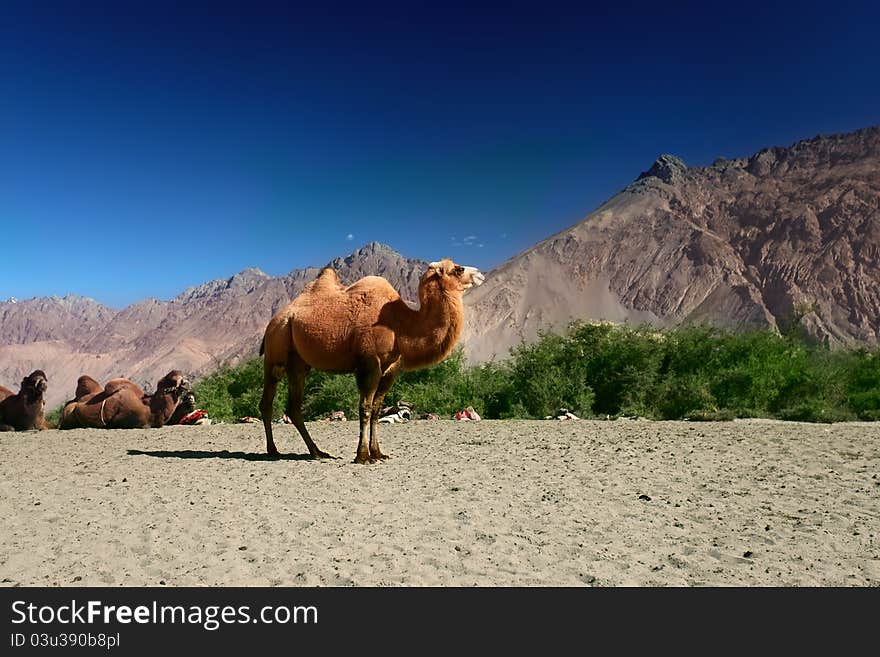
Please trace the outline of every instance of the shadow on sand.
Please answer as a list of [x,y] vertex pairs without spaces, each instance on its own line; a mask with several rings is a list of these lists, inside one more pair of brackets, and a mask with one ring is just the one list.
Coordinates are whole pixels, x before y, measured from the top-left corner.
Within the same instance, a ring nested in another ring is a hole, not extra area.
[[167,450],[145,451],[130,449],[126,451],[130,455],[142,455],[161,458],[204,459],[214,458],[219,459],[238,459],[252,461],[309,460],[313,460],[309,454],[282,454],[274,457],[264,453],[231,452],[226,450],[218,451],[183,450]]

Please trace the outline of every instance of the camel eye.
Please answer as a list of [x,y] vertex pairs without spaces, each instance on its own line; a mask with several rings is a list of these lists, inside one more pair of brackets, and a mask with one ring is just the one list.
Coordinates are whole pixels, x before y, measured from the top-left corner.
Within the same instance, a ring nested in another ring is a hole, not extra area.
[[465,269],[463,266],[457,266],[454,268],[454,272],[456,276],[460,276],[464,273]]

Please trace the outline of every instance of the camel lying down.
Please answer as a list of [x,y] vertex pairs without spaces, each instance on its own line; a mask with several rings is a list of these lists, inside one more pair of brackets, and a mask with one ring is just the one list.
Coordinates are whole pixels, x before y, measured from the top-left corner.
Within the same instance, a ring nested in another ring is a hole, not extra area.
[[448,259],[430,264],[419,285],[420,310],[412,310],[384,278],[368,276],[347,287],[341,285],[334,269],[326,268],[284,309],[272,318],[267,327],[260,352],[264,357],[264,388],[260,407],[266,435],[267,453],[278,455],[272,433],[272,405],[280,378],[286,373],[289,393],[287,411],[313,458],[332,458],[314,443],[303,422],[302,405],[305,377],[312,368],[325,371],[354,373],[360,394],[359,411],[360,431],[355,463],[371,463],[388,457],[380,451],[377,434],[377,425],[383,400],[399,372],[426,367],[442,361],[455,346],[463,327],[462,295],[466,290],[483,282],[484,277],[476,268],[460,266]]
[[96,380],[85,374],[78,379],[75,397],[64,405],[59,423],[59,429],[89,428],[136,428],[161,427],[171,419],[177,409],[179,401],[189,390],[189,382],[180,371],[174,370],[158,381],[155,394],[146,395],[138,385],[127,379],[119,378],[111,380],[102,388]]
[[5,387],[0,386],[0,431],[17,431],[40,430],[50,428],[44,417],[45,404],[44,395],[47,389],[47,378],[43,370],[36,370],[21,381],[20,390],[17,394]]

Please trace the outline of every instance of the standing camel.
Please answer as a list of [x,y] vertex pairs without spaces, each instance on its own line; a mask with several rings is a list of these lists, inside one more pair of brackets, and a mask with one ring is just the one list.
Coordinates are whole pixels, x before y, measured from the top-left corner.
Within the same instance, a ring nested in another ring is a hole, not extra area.
[[399,372],[430,366],[444,359],[455,346],[463,327],[462,295],[464,291],[483,282],[484,276],[476,268],[460,266],[448,259],[430,264],[419,285],[420,309],[412,310],[383,277],[368,276],[347,287],[342,286],[334,270],[327,267],[284,309],[272,318],[267,327],[260,352],[264,357],[264,387],[260,408],[265,429],[268,455],[278,455],[272,433],[272,405],[280,378],[286,373],[288,381],[287,413],[308,447],[312,458],[334,458],[318,448],[308,433],[302,417],[302,404],[305,379],[310,369],[341,373],[354,373],[360,395],[359,409],[360,431],[355,463],[364,464],[387,458],[379,449],[377,425],[383,400]]

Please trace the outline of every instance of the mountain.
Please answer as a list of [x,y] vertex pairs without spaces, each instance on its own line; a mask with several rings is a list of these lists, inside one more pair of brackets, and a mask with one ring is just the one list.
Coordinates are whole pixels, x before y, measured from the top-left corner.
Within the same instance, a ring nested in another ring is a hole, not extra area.
[[[560,329],[573,319],[669,325],[704,322],[735,328],[784,328],[796,319],[810,335],[831,345],[876,345],[880,336],[880,127],[847,134],[816,137],[785,148],[767,148],[747,158],[718,160],[708,167],[689,167],[676,156],[663,155],[634,182],[575,225],[522,252],[487,274],[486,282],[464,296],[466,324],[462,341],[472,363],[506,356],[511,346],[532,339],[540,329]],[[147,299],[117,312],[90,299],[71,295],[0,303],[0,383],[13,387],[34,368],[48,372],[50,408],[72,395],[78,375],[88,373],[100,380],[125,375],[149,388],[172,367],[196,376],[256,353],[266,322],[320,272],[320,267],[306,267],[274,279],[256,268],[187,289],[170,301]],[[384,275],[406,300],[416,301],[418,278],[428,265],[374,242],[329,263],[347,284],[367,274]]]
[[745,159],[719,159],[708,167],[688,167],[676,156],[663,155],[634,182],[575,225],[522,252],[491,272],[484,284],[465,297],[467,323],[463,337],[467,356],[475,362],[505,356],[512,345],[532,339],[541,328],[561,328],[572,319],[604,320],[658,325],[705,322],[734,328],[757,327],[783,328],[797,317],[808,334],[831,345],[877,344],[880,336],[880,128],[875,127],[848,134],[815,137],[784,148],[767,148]]
[[[47,405],[51,408],[72,396],[77,378],[85,372],[101,381],[118,376],[131,378],[151,390],[160,377],[174,367],[196,376],[256,354],[268,319],[288,303],[319,273],[321,267],[306,267],[274,279],[258,269],[247,269],[237,274],[189,288],[170,301],[147,299],[117,311],[90,299],[75,296],[40,298],[0,303],[0,382],[17,390],[18,382],[35,368],[45,369],[49,379]],[[348,284],[368,274],[384,275],[409,302],[417,299],[418,278],[428,263],[404,257],[388,246],[373,241],[346,257],[331,261],[343,282]]]

